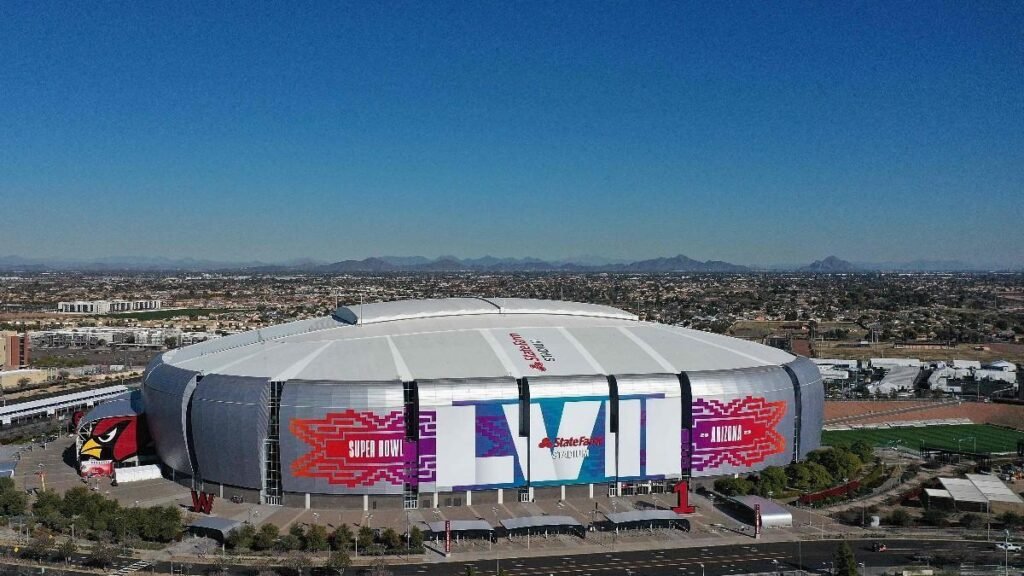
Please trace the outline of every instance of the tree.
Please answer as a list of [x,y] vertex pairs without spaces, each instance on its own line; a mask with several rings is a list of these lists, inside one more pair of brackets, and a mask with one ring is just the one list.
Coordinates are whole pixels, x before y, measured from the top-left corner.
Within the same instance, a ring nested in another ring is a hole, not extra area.
[[67,563],[71,562],[73,556],[77,549],[77,547],[73,540],[69,537],[64,540],[58,545],[57,552],[60,557]]
[[754,488],[753,483],[743,478],[734,478],[728,477],[719,479],[714,482],[714,489],[719,492],[728,496],[745,495],[750,493]]
[[0,478],[0,515],[7,516],[16,516],[24,514],[27,509],[27,495],[22,491],[16,488],[12,478]]
[[1015,528],[1024,525],[1024,516],[1023,516],[1012,511],[1008,511],[996,517],[998,521],[1008,528]]
[[264,523],[259,529],[253,539],[252,548],[258,551],[264,551],[273,548],[279,536],[279,530],[277,526],[271,523]]
[[215,555],[214,564],[214,573],[222,576],[226,576],[230,572],[230,568],[232,564],[231,558],[222,554]]
[[400,548],[402,543],[401,537],[394,529],[389,527],[384,530],[381,535],[382,544],[389,549],[394,550]]
[[820,490],[828,487],[835,483],[835,479],[824,466],[814,462],[811,462],[807,464],[810,475],[812,489]]
[[352,547],[353,539],[353,535],[350,527],[346,524],[342,524],[336,528],[331,535],[331,544],[334,549],[341,550],[346,550]]
[[812,452],[808,457],[809,461],[819,464],[824,467],[831,477],[835,480],[854,478],[864,464],[857,455],[843,448],[832,448]]
[[102,568],[106,568],[113,564],[116,554],[115,550],[111,547],[102,543],[94,545],[87,559],[87,563],[91,566]]
[[865,463],[870,462],[874,459],[874,450],[872,445],[862,439],[857,439],[850,447],[850,451],[859,457],[861,461]]
[[805,462],[794,462],[786,467],[785,471],[790,485],[801,490],[807,490],[811,488],[811,475],[810,470]]
[[26,377],[21,377],[23,378],[18,379],[18,387],[24,389],[22,388],[26,388],[29,385],[31,381],[30,379]]
[[326,550],[328,549],[328,535],[325,527],[314,523],[306,532],[304,542],[304,546],[305,550],[315,552]]
[[984,519],[980,515],[972,513],[967,513],[960,517],[959,523],[965,528],[970,529],[981,527],[984,523]]
[[911,524],[912,519],[909,513],[905,510],[901,508],[897,508],[888,515],[886,519],[887,523],[893,526],[905,527]]
[[256,534],[256,529],[251,523],[247,522],[240,526],[232,529],[228,534],[225,543],[228,548],[237,549],[251,548]]
[[[311,567],[311,562],[309,557],[304,553],[296,551],[289,554],[285,560],[284,566],[298,576],[302,576],[306,570]],[[289,534],[289,536],[295,536],[290,534]]]
[[423,548],[424,537],[423,533],[417,526],[413,526],[410,531],[409,536],[410,544],[410,548],[417,550]]
[[366,576],[392,576],[392,572],[388,567],[385,558],[378,558],[371,563]]
[[364,525],[360,527],[358,534],[358,546],[364,550],[368,550],[374,543],[374,531],[368,526]]
[[47,534],[40,533],[33,537],[23,552],[24,557],[32,559],[41,560],[49,556],[53,546],[51,538]]
[[351,559],[346,549],[340,549],[332,552],[325,561],[323,567],[337,576],[342,576],[344,572],[351,564]]
[[946,527],[949,523],[949,514],[947,511],[935,508],[930,508],[921,515],[921,519],[922,523],[932,526],[939,527]]
[[839,545],[833,558],[834,563],[833,576],[858,576],[857,564],[852,550],[846,541],[842,541]]
[[757,486],[758,493],[762,496],[767,496],[771,493],[781,496],[782,492],[784,492],[786,488],[788,478],[784,469],[776,466],[772,466],[767,468],[760,473]]

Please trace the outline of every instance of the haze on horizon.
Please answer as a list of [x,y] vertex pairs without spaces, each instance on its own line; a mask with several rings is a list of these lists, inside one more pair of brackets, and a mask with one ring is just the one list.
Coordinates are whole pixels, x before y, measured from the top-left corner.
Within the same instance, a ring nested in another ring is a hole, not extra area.
[[1024,266],[1024,4],[1014,3],[557,4],[223,3],[172,4],[11,2],[0,5],[0,196],[3,229],[0,255],[81,259],[133,255],[237,261],[336,260],[386,255],[527,256],[555,260],[587,254],[630,261],[679,254],[742,264],[805,263],[833,254],[855,262],[950,260]]

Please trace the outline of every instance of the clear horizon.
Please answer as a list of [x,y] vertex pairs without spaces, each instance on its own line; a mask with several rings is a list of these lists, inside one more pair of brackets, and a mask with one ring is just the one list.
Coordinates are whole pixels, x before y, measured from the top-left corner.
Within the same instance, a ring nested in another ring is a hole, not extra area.
[[681,255],[755,266],[808,263],[833,254],[852,263],[951,260],[1015,267],[1024,266],[1024,6],[1018,4],[721,4],[709,6],[657,2],[628,5],[559,4],[465,5],[230,3],[190,5],[14,3],[0,6],[0,202],[4,216],[2,256],[91,260],[121,254],[228,261],[342,260],[394,254],[521,257],[561,260],[587,254],[626,261]]

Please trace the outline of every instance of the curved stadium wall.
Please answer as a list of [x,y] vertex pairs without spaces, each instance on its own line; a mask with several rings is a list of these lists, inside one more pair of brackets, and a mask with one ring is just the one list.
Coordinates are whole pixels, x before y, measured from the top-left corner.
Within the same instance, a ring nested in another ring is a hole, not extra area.
[[747,472],[788,463],[819,447],[824,395],[817,367],[807,359],[742,340],[638,320],[627,312],[602,306],[534,300],[461,298],[380,303],[337,310],[333,315],[231,336],[164,353],[147,368],[143,389],[147,420],[158,456],[177,479],[214,494],[295,506],[380,507],[496,502],[502,499],[593,496],[634,486],[672,483],[680,479]]

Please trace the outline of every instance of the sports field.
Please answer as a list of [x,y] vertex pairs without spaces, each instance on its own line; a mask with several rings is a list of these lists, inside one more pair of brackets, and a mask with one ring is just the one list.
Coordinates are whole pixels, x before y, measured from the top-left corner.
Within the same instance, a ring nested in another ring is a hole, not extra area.
[[924,445],[932,447],[957,450],[959,439],[959,447],[965,451],[975,451],[975,444],[977,452],[1016,452],[1018,440],[1024,440],[1024,432],[988,425],[947,425],[943,426],[912,427],[834,431],[822,431],[822,444],[831,446],[851,444],[857,440],[862,439],[876,446],[888,446],[895,440],[902,440],[902,446],[915,450]]

